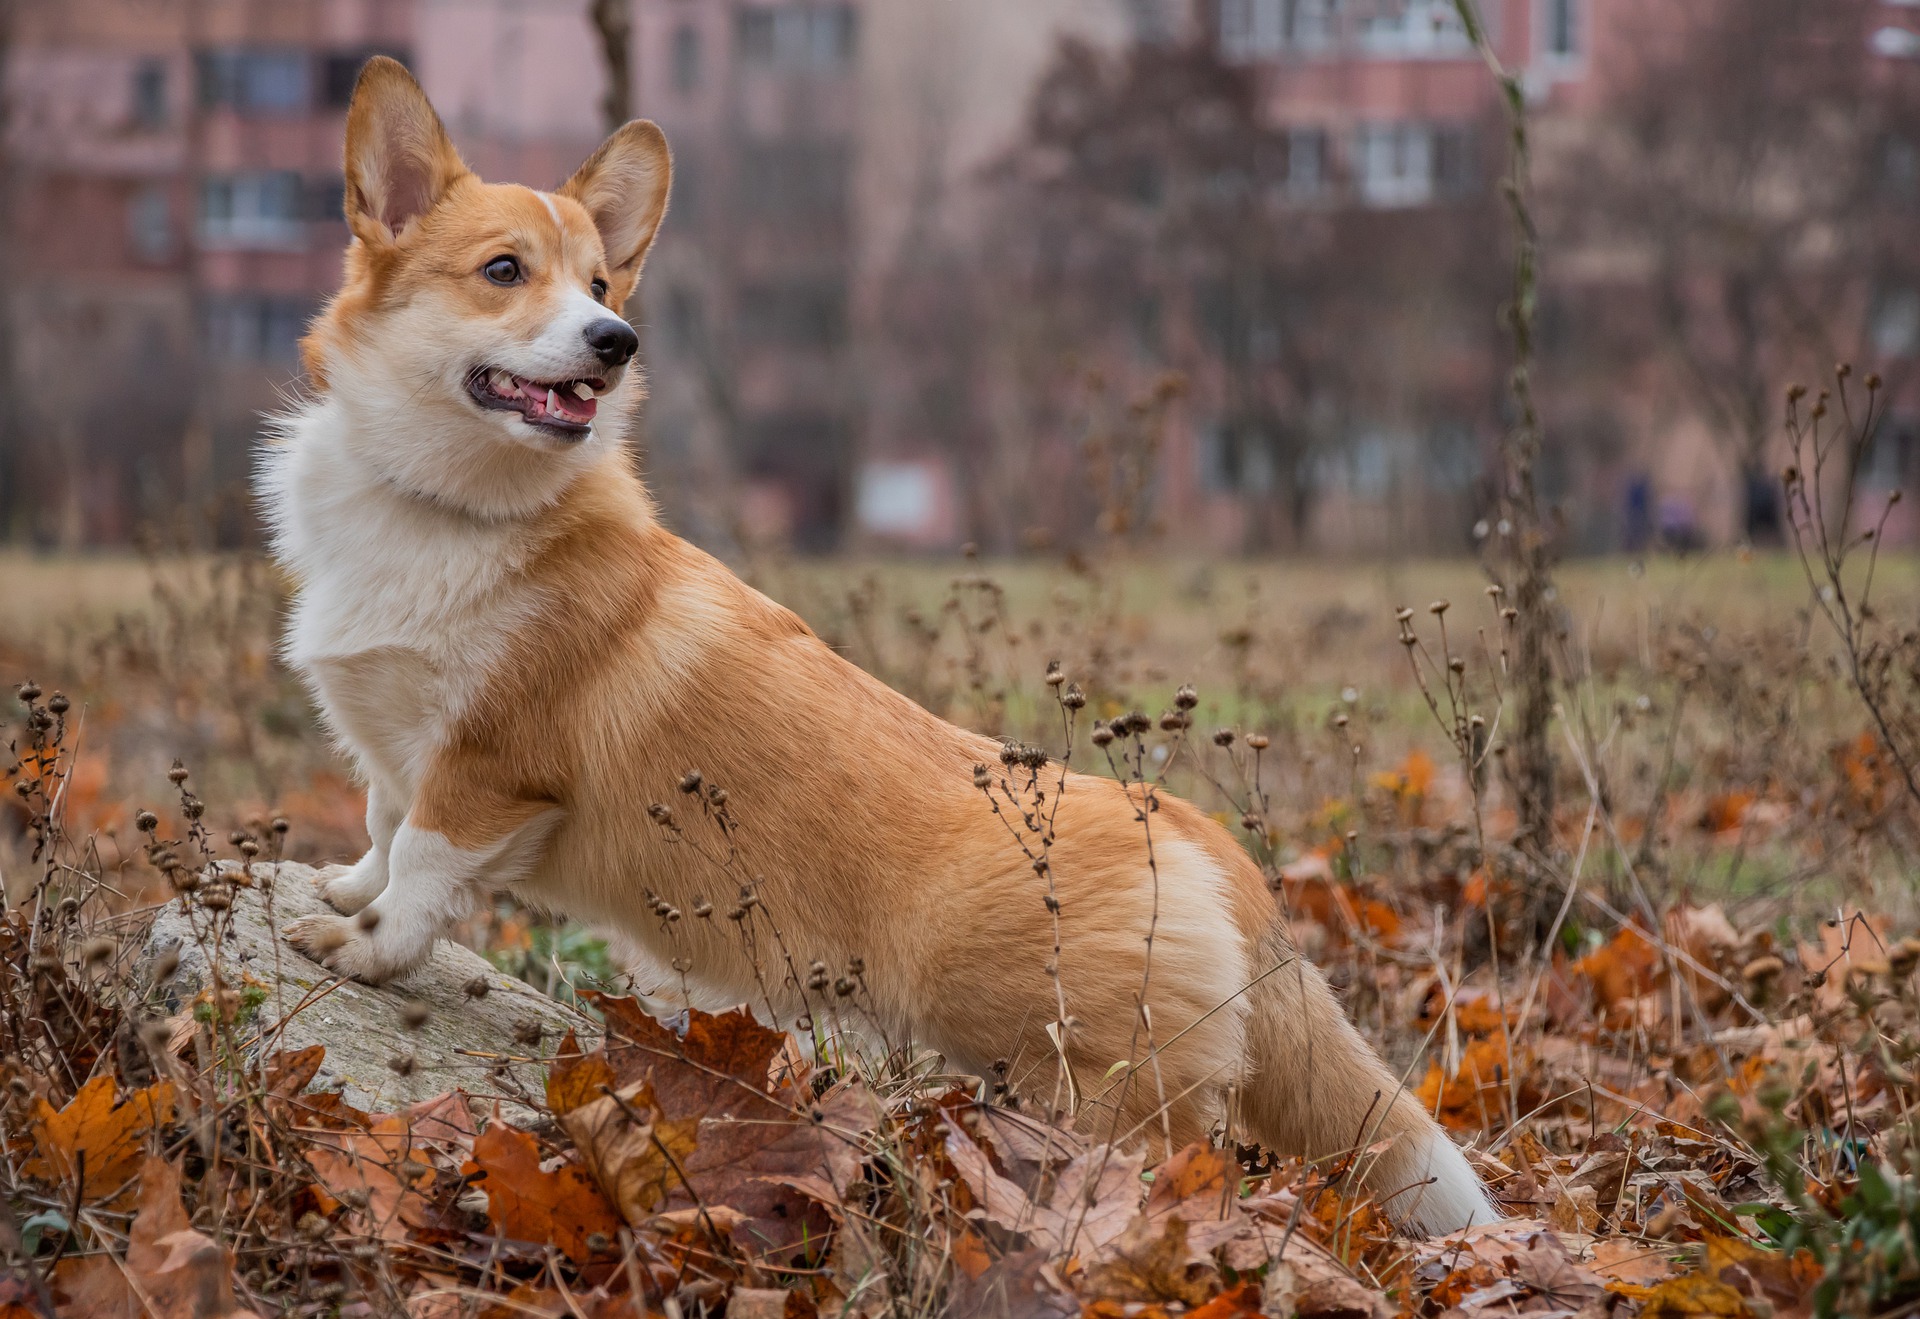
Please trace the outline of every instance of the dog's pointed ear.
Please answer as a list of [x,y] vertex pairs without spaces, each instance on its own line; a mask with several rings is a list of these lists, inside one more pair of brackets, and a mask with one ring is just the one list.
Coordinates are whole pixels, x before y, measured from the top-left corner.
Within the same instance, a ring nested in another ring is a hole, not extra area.
[[370,59],[360,72],[348,113],[344,164],[346,220],[357,237],[370,246],[391,245],[410,223],[433,208],[454,182],[469,173],[418,82],[400,62],[383,56]]
[[613,295],[608,305],[620,306],[631,293],[666,210],[671,178],[671,154],[662,131],[650,121],[633,120],[614,132],[558,191],[577,202],[588,212],[600,234],[612,274]]

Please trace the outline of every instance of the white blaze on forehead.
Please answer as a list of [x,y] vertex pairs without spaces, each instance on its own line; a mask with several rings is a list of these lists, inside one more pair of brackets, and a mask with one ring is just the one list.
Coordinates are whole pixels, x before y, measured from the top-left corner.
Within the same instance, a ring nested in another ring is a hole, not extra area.
[[557,228],[564,232],[565,227],[551,194],[544,192],[536,193],[544,204]]

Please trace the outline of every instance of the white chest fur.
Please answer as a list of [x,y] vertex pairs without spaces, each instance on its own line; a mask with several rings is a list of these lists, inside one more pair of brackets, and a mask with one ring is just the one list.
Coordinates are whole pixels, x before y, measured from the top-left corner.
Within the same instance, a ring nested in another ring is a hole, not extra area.
[[281,441],[262,462],[259,487],[274,533],[275,555],[295,579],[296,596],[283,649],[288,660],[311,684],[329,724],[370,778],[409,798],[434,750],[475,697],[506,640],[533,604],[517,570],[527,555],[524,524],[482,520],[400,491],[355,457],[348,430],[351,422],[335,402],[321,401],[285,421]]

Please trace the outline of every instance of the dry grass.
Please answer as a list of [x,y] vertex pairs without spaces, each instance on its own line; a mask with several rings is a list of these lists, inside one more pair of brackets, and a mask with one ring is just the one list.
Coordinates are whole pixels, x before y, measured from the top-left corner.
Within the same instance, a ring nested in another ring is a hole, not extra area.
[[[1733,1289],[1732,1313],[1759,1315],[1760,1293],[1715,1271],[1726,1251],[1791,1303],[1851,1314],[1917,1293],[1905,1256],[1880,1238],[1916,1198],[1906,1177],[1920,1043],[1919,944],[1897,938],[1913,921],[1920,826],[1796,558],[1731,555],[1569,564],[1560,573],[1558,808],[1553,854],[1531,861],[1505,846],[1514,824],[1501,769],[1505,631],[1473,564],[1196,563],[1140,556],[1076,562],[766,561],[746,572],[850,657],[945,716],[1059,756],[1063,721],[1049,666],[1086,691],[1073,764],[1111,767],[1093,748],[1127,749],[1140,776],[1212,809],[1266,866],[1295,940],[1344,991],[1350,1012],[1432,1110],[1483,1152],[1482,1165],[1516,1215],[1550,1218],[1585,1257],[1579,1287],[1610,1281],[1657,1314],[1661,1279]],[[26,952],[14,1019],[45,1013],[55,961],[69,970],[56,1078],[20,1095],[58,1107],[114,1062],[105,1036],[154,1034],[112,989],[122,950],[92,951],[140,892],[197,904],[232,888],[206,865],[227,850],[344,859],[360,849],[359,798],[271,649],[282,598],[257,560],[49,560],[10,555],[0,665],[41,684],[39,733],[66,738],[57,796],[12,795],[4,857],[21,938],[55,909],[65,953]],[[868,1136],[867,1207],[888,1225],[893,1315],[932,1315],[960,1282],[954,1252],[991,1275],[1022,1260],[1021,1231],[978,1234],[939,1154],[942,1127],[975,1100],[897,1059],[839,1059],[871,1077],[888,1116]],[[1246,1150],[1241,1188],[1252,1217],[1283,1204],[1294,1232],[1408,1314],[1432,1315],[1504,1275],[1494,1263],[1424,1258],[1351,1197],[1342,1166],[1281,1168]],[[547,928],[502,905],[462,936],[555,991],[618,978],[603,946],[581,930]],[[1172,1314],[1222,1288],[1219,1316],[1250,1314],[1259,1293],[1219,1257],[1220,1272],[1178,1274],[1166,1296],[1108,1292],[1115,1260],[1060,1278],[1095,1314]],[[202,1167],[196,1222],[243,1241],[251,1305],[314,1312],[273,1264],[284,1224],[232,1222]],[[360,1242],[342,1254],[306,1249],[301,1267],[333,1291],[398,1301],[415,1283]],[[727,1271],[701,1246],[665,1291],[685,1313],[769,1275]],[[547,1254],[506,1275],[460,1273],[462,1288],[581,1285],[587,1277]],[[1874,594],[1891,617],[1920,597],[1920,560],[1880,561]],[[178,797],[181,826],[135,818],[135,807]],[[824,1275],[803,1270],[776,1280],[830,1302]],[[33,1212],[44,1180],[15,1176],[16,1212]],[[277,1129],[267,1143],[284,1177],[298,1146]],[[206,1056],[219,1057],[222,1003],[210,1004]],[[45,778],[45,753],[24,754],[15,781]],[[227,1076],[242,1109],[265,1080]],[[192,765],[191,792],[168,778],[176,754]],[[354,1242],[351,1211],[320,1227]],[[56,722],[44,712],[56,687],[70,698]],[[1824,1273],[1832,1305],[1807,1291]],[[1889,692],[1915,681],[1892,665]]]

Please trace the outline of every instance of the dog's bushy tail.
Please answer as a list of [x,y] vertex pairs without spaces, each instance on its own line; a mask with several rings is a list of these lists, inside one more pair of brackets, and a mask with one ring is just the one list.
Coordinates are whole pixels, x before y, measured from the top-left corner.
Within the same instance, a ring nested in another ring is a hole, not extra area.
[[[1372,1195],[1401,1226],[1434,1235],[1498,1218],[1466,1156],[1387,1068],[1351,1023],[1322,975],[1275,930],[1259,939],[1256,972],[1270,972],[1249,990],[1251,1005],[1246,1026],[1250,1067],[1241,1095],[1240,1115],[1253,1138],[1279,1153],[1321,1159],[1360,1149],[1355,1168]],[[1366,1148],[1390,1141],[1384,1153],[1367,1155]]]

